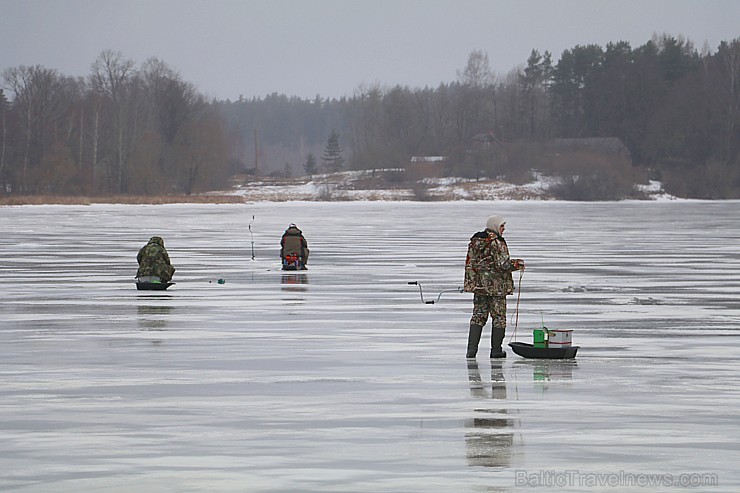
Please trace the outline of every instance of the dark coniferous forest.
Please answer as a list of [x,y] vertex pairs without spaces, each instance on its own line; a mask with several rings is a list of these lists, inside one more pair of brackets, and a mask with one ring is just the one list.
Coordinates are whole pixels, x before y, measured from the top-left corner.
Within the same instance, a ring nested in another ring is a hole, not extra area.
[[617,199],[631,196],[634,184],[660,179],[668,193],[683,197],[714,199],[740,198],[740,38],[699,50],[685,38],[661,35],[636,48],[625,42],[572,47],[555,60],[550,52],[534,50],[521,66],[504,75],[492,74],[487,53],[472,51],[454,80],[435,87],[359,86],[351,97],[303,99],[275,93],[257,98],[220,101],[209,100],[165,62],[154,58],[138,65],[117,51],[103,51],[91,65],[90,73],[71,77],[41,65],[0,68],[0,195],[61,195],[80,196],[191,194],[225,187],[231,175],[305,176],[307,156],[316,157],[312,172],[360,169],[405,168],[413,156],[444,156],[444,175],[474,178],[499,178],[519,184],[529,180],[533,171],[561,177],[562,197],[580,200]]

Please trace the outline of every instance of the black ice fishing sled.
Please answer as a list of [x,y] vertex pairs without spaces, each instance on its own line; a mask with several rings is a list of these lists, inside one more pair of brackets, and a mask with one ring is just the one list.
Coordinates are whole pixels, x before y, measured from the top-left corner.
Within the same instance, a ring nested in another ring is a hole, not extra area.
[[575,358],[579,346],[555,347],[535,347],[534,345],[520,342],[512,342],[508,344],[516,354],[525,358],[542,359],[570,359]]
[[137,290],[165,290],[172,285],[176,283],[172,282],[154,282],[142,281],[138,281],[134,284],[136,284]]

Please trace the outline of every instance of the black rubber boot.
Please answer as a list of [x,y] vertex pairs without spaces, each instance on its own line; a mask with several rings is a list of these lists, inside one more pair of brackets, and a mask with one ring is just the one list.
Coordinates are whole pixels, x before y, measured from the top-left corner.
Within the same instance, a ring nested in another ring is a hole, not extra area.
[[498,358],[506,358],[506,354],[502,348],[502,344],[505,334],[505,329],[497,327],[493,327],[492,331],[491,340],[491,350],[490,357],[491,359]]
[[467,349],[466,358],[475,358],[477,353],[478,347],[479,342],[482,334],[483,326],[471,324],[470,326]]

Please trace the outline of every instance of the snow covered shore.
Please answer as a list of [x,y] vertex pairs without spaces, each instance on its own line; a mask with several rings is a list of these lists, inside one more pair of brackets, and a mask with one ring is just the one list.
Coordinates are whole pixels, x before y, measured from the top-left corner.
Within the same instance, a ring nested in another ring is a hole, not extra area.
[[[499,180],[455,178],[426,178],[413,183],[403,182],[391,183],[378,179],[377,175],[387,170],[366,171],[351,171],[329,174],[315,175],[310,179],[280,179],[268,178],[237,181],[232,190],[222,193],[244,197],[248,201],[286,201],[290,200],[323,201],[386,200],[390,201],[407,200],[436,201],[480,200],[555,200],[549,189],[558,182],[556,178],[535,174],[534,180],[528,183],[518,185]],[[651,181],[649,185],[639,185],[638,190],[649,200],[672,200],[676,198],[664,193],[660,182]]]

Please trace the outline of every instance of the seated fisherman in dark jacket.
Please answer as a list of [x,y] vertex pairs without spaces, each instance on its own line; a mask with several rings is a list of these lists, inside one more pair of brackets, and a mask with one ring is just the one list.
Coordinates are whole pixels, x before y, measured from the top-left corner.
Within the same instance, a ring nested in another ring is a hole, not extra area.
[[280,254],[283,265],[283,269],[296,269],[307,270],[306,266],[309,254],[309,250],[307,246],[307,242],[301,231],[296,225],[291,223],[284,233],[281,239],[281,247]]

